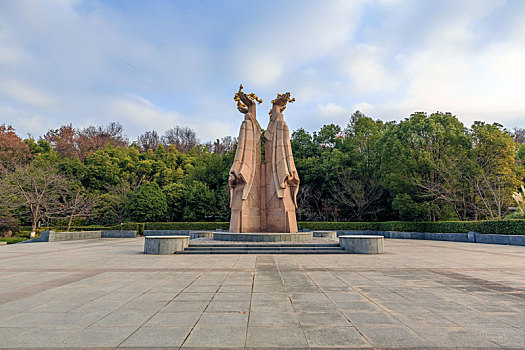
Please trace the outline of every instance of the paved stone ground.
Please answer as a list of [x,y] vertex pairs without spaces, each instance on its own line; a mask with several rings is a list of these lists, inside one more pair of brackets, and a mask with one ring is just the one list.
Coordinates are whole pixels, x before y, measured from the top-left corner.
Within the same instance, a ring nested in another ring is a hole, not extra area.
[[384,255],[189,255],[155,256],[142,254],[143,238],[133,239],[112,239],[0,246],[0,348],[85,347],[112,348],[118,347],[153,348],[157,347],[188,348],[324,348],[432,348],[437,347],[492,348],[504,347],[525,348],[525,247],[410,240],[386,240]]

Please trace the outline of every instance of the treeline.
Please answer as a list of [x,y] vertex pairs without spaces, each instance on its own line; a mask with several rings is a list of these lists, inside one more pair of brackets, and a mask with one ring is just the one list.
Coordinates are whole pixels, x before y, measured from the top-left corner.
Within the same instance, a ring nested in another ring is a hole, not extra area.
[[[468,129],[454,116],[448,113],[416,113],[399,123],[374,120],[356,111],[344,129],[332,124],[312,133],[299,129],[292,133],[292,146],[295,160],[301,179],[298,214],[300,220],[317,221],[462,220],[498,219],[507,215],[514,201],[512,195],[523,183],[525,156],[525,129],[507,131],[501,125],[476,122]],[[236,138],[227,137],[212,143],[200,144],[194,131],[188,128],[174,127],[161,136],[155,131],[147,131],[132,142],[124,135],[121,124],[112,123],[107,126],[78,129],[69,124],[50,131],[37,140],[33,138],[21,139],[11,126],[0,125],[0,225],[16,228],[19,223],[32,226],[34,231],[39,223],[67,226],[74,224],[113,225],[128,221],[227,221],[229,217],[228,173],[234,157]]]

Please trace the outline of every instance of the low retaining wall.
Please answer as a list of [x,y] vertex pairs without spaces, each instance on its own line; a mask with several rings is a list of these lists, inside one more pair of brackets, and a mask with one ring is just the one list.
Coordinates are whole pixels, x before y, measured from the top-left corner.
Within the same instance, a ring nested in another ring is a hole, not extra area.
[[108,231],[82,231],[64,232],[46,231],[42,231],[41,235],[40,237],[24,242],[54,242],[59,241],[82,240],[89,239],[112,238],[135,238],[137,235],[136,231],[114,231],[110,230]]
[[380,235],[386,238],[405,239],[437,240],[442,241],[468,242],[479,243],[514,245],[525,246],[525,235],[509,235],[487,234],[483,234],[475,232],[463,233],[432,233],[410,232],[386,231],[353,230],[352,230],[337,230],[337,236],[348,235]]
[[101,238],[136,238],[137,236],[137,231],[127,231],[113,230],[110,230],[106,231],[101,231]]
[[179,230],[144,230],[143,237],[154,236],[175,236],[179,235],[190,236],[190,239],[203,238],[213,238],[213,231],[201,231]]

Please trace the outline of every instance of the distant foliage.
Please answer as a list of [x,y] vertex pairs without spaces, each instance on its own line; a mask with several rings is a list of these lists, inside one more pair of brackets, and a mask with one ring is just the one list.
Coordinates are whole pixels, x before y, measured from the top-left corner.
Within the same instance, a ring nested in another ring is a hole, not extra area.
[[160,188],[157,183],[151,182],[153,183],[146,183],[142,185],[132,194],[127,207],[127,215],[131,220],[138,221],[142,220],[145,221],[161,221],[165,218],[167,211],[167,205],[166,196]]
[[[313,133],[299,128],[290,135],[293,154],[300,177],[297,214],[299,221],[355,222],[389,222],[399,220],[418,222],[463,221],[498,219],[507,216],[516,203],[512,196],[524,184],[525,162],[524,129],[507,131],[502,125],[477,122],[467,128],[453,114],[438,112],[430,114],[418,112],[399,122],[382,122],[356,111],[344,127],[329,123]],[[72,123],[49,131],[39,139],[29,138],[22,140],[11,126],[0,125],[0,216],[16,219],[34,232],[42,225],[74,225],[122,227],[131,222],[228,222],[230,214],[228,176],[235,154],[237,138],[228,136],[204,144],[200,143],[195,132],[187,127],[175,126],[161,135],[155,130],[144,131],[131,145],[119,123],[111,123],[106,126],[73,127]],[[519,210],[510,217],[519,219]],[[189,227],[205,227],[189,223]]]

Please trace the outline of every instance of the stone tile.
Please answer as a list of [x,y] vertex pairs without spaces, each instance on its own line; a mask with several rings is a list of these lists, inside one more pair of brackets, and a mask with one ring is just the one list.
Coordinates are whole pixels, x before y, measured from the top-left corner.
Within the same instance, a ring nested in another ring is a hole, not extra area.
[[131,335],[139,327],[109,327],[89,327],[71,337],[58,345],[61,347],[116,347]]
[[327,300],[306,301],[302,300],[298,300],[293,303],[295,309],[300,312],[329,312],[338,311],[338,309],[331,301]]
[[248,285],[230,285],[224,284],[219,288],[218,292],[221,293],[251,293],[252,291],[252,287],[251,283]]
[[458,327],[452,328],[432,327],[430,328],[414,328],[415,331],[429,341],[440,347],[447,347],[492,348],[497,347],[497,344],[484,337],[478,332]]
[[223,293],[218,293],[214,294],[213,300],[237,301],[246,300],[250,300],[251,298],[251,293],[244,293],[238,292],[240,293],[230,292],[225,292]]
[[210,348],[243,348],[245,344],[246,334],[246,327],[217,327],[211,328],[195,327],[192,331],[187,339],[183,344],[183,348],[193,348],[191,347],[201,348],[205,347]]
[[251,294],[251,299],[259,301],[259,300],[270,301],[280,301],[284,302],[289,301],[289,298],[288,293],[284,292],[275,292],[271,293],[267,292],[265,293],[255,293]]
[[379,306],[369,301],[364,302],[362,301],[335,301],[336,306],[340,309],[342,310],[346,310],[356,312],[379,312],[383,311]]
[[143,347],[147,348],[154,347],[180,347],[191,329],[188,327],[148,327],[144,326],[135,331],[132,335],[123,342],[119,347]]
[[20,334],[28,331],[28,327],[27,326],[23,327],[0,327],[0,340],[5,341],[16,336]]
[[83,328],[78,328],[70,327],[66,328],[46,327],[37,326],[39,327],[27,327],[23,333],[14,332],[15,336],[0,337],[0,348],[41,348],[58,346],[58,344],[76,333],[80,332]]
[[370,345],[364,337],[353,327],[319,327],[305,326],[304,329],[308,343],[312,347],[343,347],[347,348],[354,347],[364,347]]
[[320,292],[314,293],[295,292],[291,292],[290,294],[290,298],[295,302],[296,301],[314,301],[325,300],[329,300],[325,294]]
[[201,312],[205,309],[208,304],[208,301],[172,301],[158,312],[179,312],[194,311]]
[[387,313],[371,312],[357,312],[343,311],[343,313],[350,321],[353,325],[357,327],[382,326],[397,326],[401,327],[405,325],[401,321],[394,318]]
[[163,312],[156,314],[144,324],[144,326],[159,327],[178,327],[193,326],[201,316],[203,314],[200,312]]
[[503,328],[489,328],[475,329],[482,337],[491,341],[503,347],[508,348],[525,348],[525,337],[523,333],[523,330],[519,330],[515,328]]
[[253,287],[253,291],[254,293],[277,292],[282,292],[286,291],[285,285],[272,283],[273,284],[255,284]]
[[248,327],[248,330],[246,342],[247,347],[280,347],[284,348],[288,347],[303,348],[309,347],[302,329],[299,327],[281,327],[277,328],[263,327]]
[[218,291],[220,284],[216,284],[218,285],[191,285],[184,290],[184,293],[214,293]]
[[231,301],[225,300],[227,301],[219,300],[212,300],[205,311],[210,312],[248,312],[250,308],[250,300]]
[[281,312],[259,311],[251,311],[249,317],[249,327],[297,327],[299,326],[298,316],[292,312]]
[[288,300],[252,300],[251,305],[251,310],[254,311],[280,312],[293,312],[294,310],[292,303]]
[[193,293],[183,292],[178,295],[174,300],[175,301],[209,301],[214,297],[215,293]]
[[312,326],[332,326],[336,327],[343,326],[351,326],[350,322],[339,312],[333,312],[313,313],[308,313],[299,313],[298,315],[299,321],[301,325]]
[[407,327],[357,327],[358,331],[374,346],[381,347],[431,347],[434,345]]
[[244,312],[204,312],[196,326],[205,328],[218,327],[248,327],[248,313]]
[[146,322],[154,313],[154,311],[147,312],[131,310],[117,310],[98,321],[93,325],[98,327],[107,326],[139,326]]

